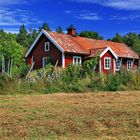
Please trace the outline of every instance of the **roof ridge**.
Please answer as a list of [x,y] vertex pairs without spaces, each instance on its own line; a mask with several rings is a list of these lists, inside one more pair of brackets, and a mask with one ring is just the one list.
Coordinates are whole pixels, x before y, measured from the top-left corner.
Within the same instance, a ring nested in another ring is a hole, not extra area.
[[[77,37],[91,40],[102,41],[114,43],[120,44],[124,44],[127,45],[125,43],[121,42],[117,42],[106,40],[97,39],[85,37],[77,36],[75,38]],[[64,33],[64,34],[56,32],[57,31],[52,32],[54,31],[48,31],[46,32],[55,33],[61,35],[71,36],[72,37],[71,35],[67,34]]]
[[[126,43],[120,42],[115,42],[107,40],[101,40],[90,38],[77,36],[75,37],[70,36],[72,35],[58,33],[56,32],[49,32],[50,36],[52,33],[52,37],[54,36],[57,40],[57,38],[61,40],[62,42],[62,44],[60,41],[60,45],[64,46],[64,49],[66,45],[67,47],[67,42],[65,42],[63,41],[65,38],[68,39],[69,43],[74,45],[74,49],[73,51],[70,47],[66,49],[68,49],[68,51],[71,51],[75,53],[76,52],[82,52],[86,53],[86,54],[90,52],[90,50],[101,50],[106,48],[109,47],[114,50],[117,55],[121,57],[128,57],[128,58],[130,57],[139,58],[138,52],[137,54],[133,49],[133,48],[130,47],[125,44]],[[59,43],[59,40],[58,41]]]

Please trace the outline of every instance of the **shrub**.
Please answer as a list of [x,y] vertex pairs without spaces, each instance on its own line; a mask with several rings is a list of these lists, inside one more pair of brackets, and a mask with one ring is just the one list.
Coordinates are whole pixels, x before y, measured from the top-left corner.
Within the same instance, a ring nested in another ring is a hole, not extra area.
[[104,88],[104,83],[102,82],[102,78],[101,78],[97,76],[93,77],[95,78],[90,78],[90,81],[88,85],[87,86],[90,91],[102,91]]
[[106,79],[105,86],[105,90],[110,91],[117,91],[119,89],[120,83],[118,78],[117,75],[113,75],[111,74],[107,76]]
[[96,70],[94,69],[99,62],[99,58],[97,57],[95,58],[93,58],[89,60],[86,60],[83,64],[83,76],[87,76],[92,75],[92,73]]
[[82,71],[82,67],[79,65],[69,65],[62,73],[61,77],[62,79],[63,80],[68,83],[71,82],[79,80],[81,77]]

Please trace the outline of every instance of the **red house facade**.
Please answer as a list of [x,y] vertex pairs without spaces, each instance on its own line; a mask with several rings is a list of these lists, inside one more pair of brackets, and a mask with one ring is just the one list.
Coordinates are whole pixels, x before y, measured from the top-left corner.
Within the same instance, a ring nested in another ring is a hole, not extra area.
[[101,75],[101,73],[107,74],[111,72],[115,73],[115,72],[120,70],[122,66],[123,67],[124,67],[128,70],[135,69],[135,71],[138,67],[139,62],[139,58],[138,54],[131,49],[129,47],[122,43],[117,43],[109,41],[91,39],[77,36],[75,34],[75,29],[70,29],[72,30],[69,30],[68,34],[62,34],[54,32],[48,32],[44,30],[42,30],[32,45],[27,52],[25,57],[28,64],[32,65],[34,62],[34,66],[33,69],[35,70],[40,68],[44,68],[50,61],[55,65],[56,62],[58,62],[58,66],[64,68],[71,64],[82,64],[85,60],[97,57],[99,57],[99,63],[97,67],[97,68]]

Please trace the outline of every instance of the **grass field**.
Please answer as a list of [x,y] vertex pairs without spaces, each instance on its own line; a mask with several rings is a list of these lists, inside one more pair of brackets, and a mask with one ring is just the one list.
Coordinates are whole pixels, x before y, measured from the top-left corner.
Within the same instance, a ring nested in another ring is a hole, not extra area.
[[20,139],[35,140],[92,140],[140,140],[140,92],[136,91],[131,91],[132,92],[100,93],[71,94],[63,94],[43,95],[9,96],[0,96],[0,139],[5,140],[16,140]]

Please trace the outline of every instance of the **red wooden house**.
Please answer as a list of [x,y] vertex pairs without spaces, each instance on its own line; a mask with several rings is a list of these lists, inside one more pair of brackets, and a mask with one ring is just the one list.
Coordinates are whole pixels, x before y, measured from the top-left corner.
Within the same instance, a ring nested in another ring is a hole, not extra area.
[[81,64],[86,60],[92,58],[99,57],[99,63],[97,67],[99,72],[102,73],[106,74],[110,72],[116,73],[114,72],[119,71],[122,66],[126,68],[128,70],[132,69],[136,69],[138,68],[139,60],[139,55],[126,45],[122,43],[117,43],[109,41],[102,40],[98,40],[81,37],[75,35],[76,33],[75,29],[72,29],[68,31],[68,34],[62,34],[54,32],[48,32],[44,30],[42,30],[32,45],[29,49],[26,54],[26,59],[27,63],[31,65],[34,61],[35,62],[34,67],[34,69],[43,68],[47,65],[48,61],[51,57],[55,65],[56,61],[58,61],[58,66],[65,68],[70,64]]

